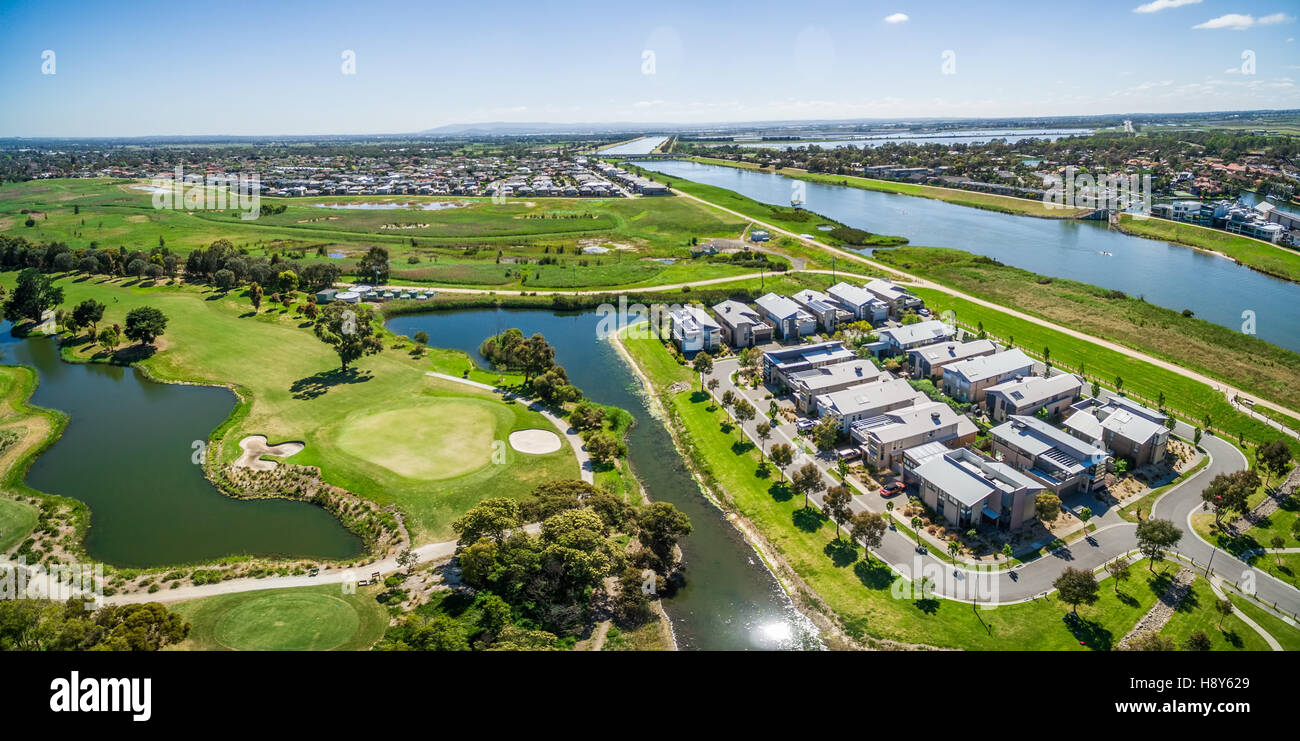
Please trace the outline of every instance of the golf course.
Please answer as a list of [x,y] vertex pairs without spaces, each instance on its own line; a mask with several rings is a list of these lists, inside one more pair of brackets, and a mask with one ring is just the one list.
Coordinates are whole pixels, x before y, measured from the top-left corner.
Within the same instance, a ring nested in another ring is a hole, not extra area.
[[388,615],[370,594],[359,591],[354,594],[342,594],[336,585],[250,592],[209,597],[175,604],[171,609],[189,621],[192,627],[189,638],[177,646],[175,650],[287,650],[310,651],[339,650],[367,650],[381,636],[388,622]]

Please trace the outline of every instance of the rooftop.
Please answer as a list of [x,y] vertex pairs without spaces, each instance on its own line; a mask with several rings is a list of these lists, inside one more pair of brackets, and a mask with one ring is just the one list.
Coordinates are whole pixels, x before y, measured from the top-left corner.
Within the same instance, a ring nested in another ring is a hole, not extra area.
[[912,399],[926,400],[925,396],[911,387],[906,380],[892,378],[882,381],[864,384],[816,397],[819,407],[831,410],[836,414],[843,415],[851,414],[898,405]]
[[1042,489],[1041,485],[1005,464],[987,459],[971,450],[964,448],[950,451],[930,459],[915,470],[916,475],[932,484],[967,507],[972,507],[986,500],[989,495],[996,491],[1010,492],[1022,489]]
[[815,394],[818,390],[842,384],[853,379],[861,379],[863,383],[877,380],[882,373],[870,359],[857,359],[852,361],[810,369],[792,374],[789,378],[790,383]]
[[996,377],[1025,368],[1032,368],[1034,362],[1019,349],[1012,349],[1008,351],[985,356],[970,358],[945,366],[945,374],[955,374],[972,383]]
[[1084,383],[1079,377],[1072,374],[1059,374],[1048,378],[1033,376],[1023,376],[988,387],[987,393],[1003,393],[1017,405],[1030,404],[1051,399],[1059,394],[1079,391]]
[[996,349],[994,343],[985,339],[962,343],[954,341],[925,346],[908,351],[919,355],[931,364],[951,362],[983,354],[992,354]]
[[901,346],[921,342],[929,342],[943,340],[953,336],[955,330],[938,320],[928,320],[913,324],[878,330],[878,336],[892,338],[894,344]]

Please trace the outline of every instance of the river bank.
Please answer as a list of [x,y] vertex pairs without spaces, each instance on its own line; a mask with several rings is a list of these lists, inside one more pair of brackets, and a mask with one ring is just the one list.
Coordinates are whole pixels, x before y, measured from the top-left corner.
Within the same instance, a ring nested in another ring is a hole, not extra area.
[[1252,238],[1202,226],[1155,218],[1137,219],[1131,214],[1122,214],[1116,229],[1124,234],[1182,245],[1230,260],[1270,277],[1295,283],[1300,282],[1300,252]]

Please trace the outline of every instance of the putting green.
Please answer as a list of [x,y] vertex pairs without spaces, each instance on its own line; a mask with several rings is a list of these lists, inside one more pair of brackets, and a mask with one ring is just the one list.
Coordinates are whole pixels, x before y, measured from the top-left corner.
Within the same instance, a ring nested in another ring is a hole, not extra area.
[[419,406],[349,418],[340,426],[335,444],[352,455],[408,478],[435,480],[454,478],[482,468],[490,463],[498,426],[501,422],[493,407],[501,405],[495,401],[463,398],[444,398],[425,401]]
[[373,598],[362,594],[343,595],[339,585],[321,585],[312,587],[268,590],[215,596],[177,604],[172,608],[192,623],[191,636],[179,649],[198,650],[365,650],[381,636],[387,624],[387,615]]

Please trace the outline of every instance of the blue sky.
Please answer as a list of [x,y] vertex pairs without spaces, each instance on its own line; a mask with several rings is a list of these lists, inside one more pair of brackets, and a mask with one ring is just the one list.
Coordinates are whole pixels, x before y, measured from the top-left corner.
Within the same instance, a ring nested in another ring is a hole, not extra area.
[[[1155,0],[1141,13],[1142,0],[1087,2],[758,2],[590,2],[265,2],[0,2],[0,136],[121,136],[171,134],[405,133],[451,123],[491,121],[607,122],[701,122],[817,118],[1057,115],[1300,107],[1300,25],[1294,0]],[[342,73],[344,50],[355,52],[355,75]],[[54,74],[42,74],[42,53],[54,51]],[[943,52],[953,51],[954,74],[942,74]],[[1243,74],[1243,52],[1253,52],[1254,74]],[[653,75],[642,56],[654,52]]]

